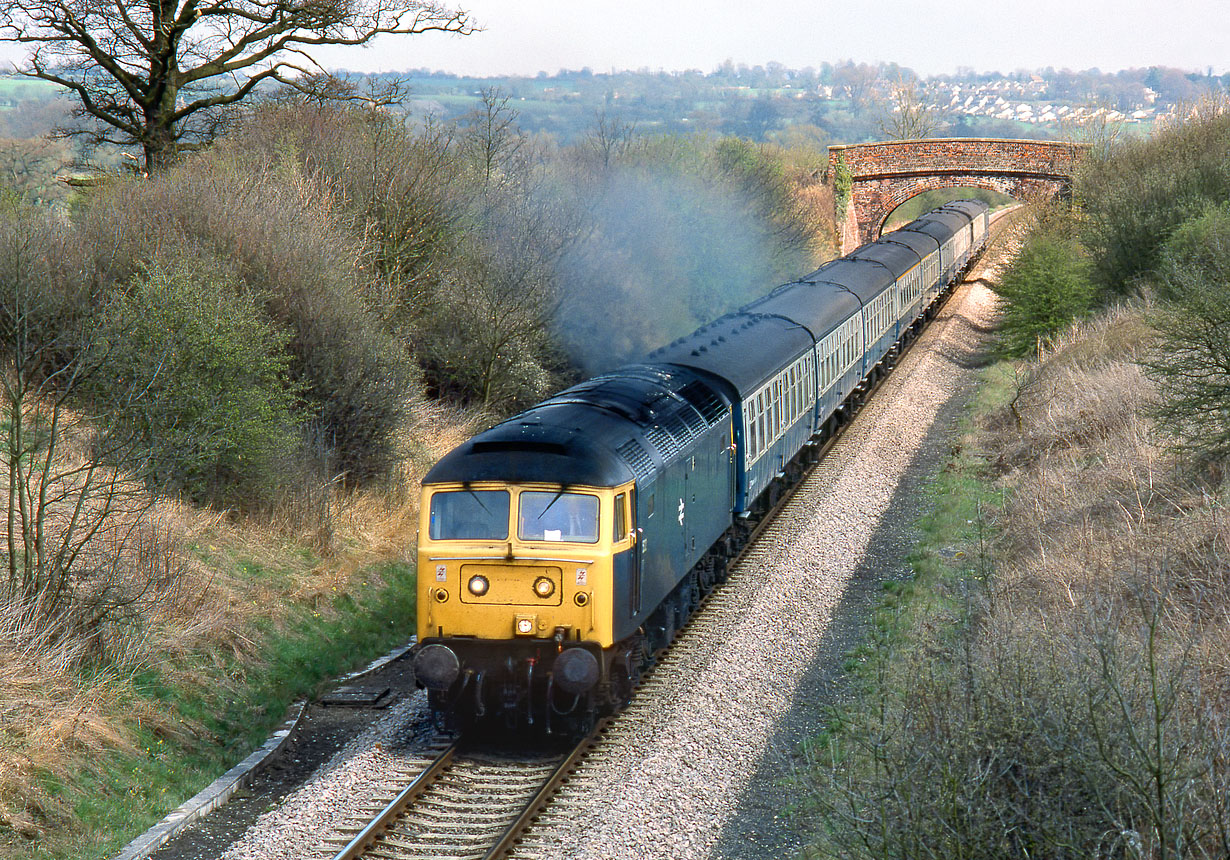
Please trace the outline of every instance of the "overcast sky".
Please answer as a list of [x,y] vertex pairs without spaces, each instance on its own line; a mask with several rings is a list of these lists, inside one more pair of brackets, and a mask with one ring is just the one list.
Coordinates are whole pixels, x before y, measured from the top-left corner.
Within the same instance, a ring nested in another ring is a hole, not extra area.
[[[1113,70],[1162,64],[1193,71],[1230,72],[1230,2],[1223,0],[885,0],[878,2],[815,0],[466,0],[458,5],[471,12],[484,31],[465,37],[436,34],[387,38],[368,48],[319,49],[315,55],[327,68],[361,71],[397,71],[421,67],[480,76],[547,73],[588,67],[597,72],[627,69],[712,71],[726,59],[751,65],[777,61],[794,68],[849,59],[859,62],[896,62],[923,75],[953,72],[960,66],[1003,72],[1044,67]],[[21,48],[3,44],[0,60],[19,60]]]
[[485,30],[467,37],[435,35],[393,38],[366,49],[332,49],[317,55],[327,67],[365,71],[401,70],[420,67],[479,76],[555,72],[562,68],[680,70],[692,68],[710,72],[726,59],[753,65],[774,61],[796,68],[847,59],[863,62],[893,61],[924,75],[951,72],[961,65],[980,71],[1055,68],[1115,70],[1161,64],[1194,71],[1230,72],[1230,4],[1225,0],[992,0],[886,0],[865,3],[854,0],[622,0],[471,0],[460,4]]

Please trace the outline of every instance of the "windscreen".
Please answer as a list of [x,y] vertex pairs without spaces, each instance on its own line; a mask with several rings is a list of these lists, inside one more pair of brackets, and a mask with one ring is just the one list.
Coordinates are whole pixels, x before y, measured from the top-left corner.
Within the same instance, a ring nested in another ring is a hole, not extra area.
[[595,496],[573,493],[527,491],[520,494],[519,537],[524,540],[564,541],[594,543],[598,540],[599,499]]
[[510,497],[506,490],[489,490],[467,491],[435,492],[431,497],[430,516],[430,537],[435,540],[507,540],[509,527]]

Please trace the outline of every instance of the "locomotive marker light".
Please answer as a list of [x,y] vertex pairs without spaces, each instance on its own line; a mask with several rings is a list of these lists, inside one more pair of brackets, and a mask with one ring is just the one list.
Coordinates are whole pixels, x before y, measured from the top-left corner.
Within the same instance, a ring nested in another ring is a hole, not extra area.
[[536,594],[541,598],[545,599],[550,597],[555,592],[555,586],[553,581],[546,577],[538,577],[535,581],[533,587]]
[[517,615],[515,622],[515,631],[518,636],[528,636],[534,633],[536,626],[536,616],[530,615]]
[[489,589],[489,582],[483,575],[475,575],[468,581],[468,590],[475,596],[481,597],[487,593]]
[[435,598],[438,603],[443,603],[447,602],[449,598],[448,591],[443,588],[435,590]]

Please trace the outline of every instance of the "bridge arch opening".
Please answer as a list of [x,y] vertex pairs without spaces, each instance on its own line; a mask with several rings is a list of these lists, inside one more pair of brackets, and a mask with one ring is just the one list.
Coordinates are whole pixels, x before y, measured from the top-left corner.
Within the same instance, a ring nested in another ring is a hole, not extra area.
[[950,202],[958,200],[978,199],[987,202],[993,210],[1022,202],[1016,198],[991,187],[981,187],[972,185],[946,186],[919,190],[896,205],[885,217],[875,232],[876,237],[895,229],[919,217],[926,212]]
[[971,187],[997,191],[1019,200],[1064,194],[1070,185],[1076,163],[1088,150],[1088,145],[1067,142],[1024,139],[942,138],[830,146],[829,165],[825,174],[846,214],[839,213],[842,252],[847,252],[879,236],[890,213],[907,200],[925,191],[948,187]]

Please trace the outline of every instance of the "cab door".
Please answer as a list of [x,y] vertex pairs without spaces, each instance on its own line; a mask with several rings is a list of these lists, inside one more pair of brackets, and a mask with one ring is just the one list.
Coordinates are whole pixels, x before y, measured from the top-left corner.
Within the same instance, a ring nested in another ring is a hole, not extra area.
[[616,625],[630,620],[641,612],[643,555],[647,543],[640,538],[636,522],[635,490],[631,486],[615,494],[612,513],[612,549],[613,581],[615,592]]

